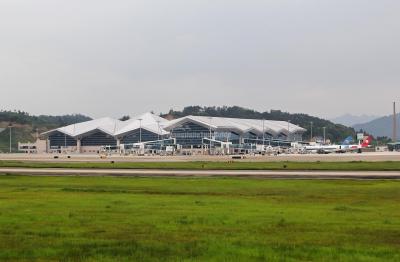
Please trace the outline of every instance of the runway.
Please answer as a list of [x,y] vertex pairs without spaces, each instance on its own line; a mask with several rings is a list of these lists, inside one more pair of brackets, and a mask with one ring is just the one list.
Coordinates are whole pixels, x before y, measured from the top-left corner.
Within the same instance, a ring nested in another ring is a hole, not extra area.
[[112,176],[135,177],[233,177],[254,178],[277,179],[396,179],[400,179],[400,172],[396,171],[311,171],[261,171],[239,170],[198,170],[149,170],[127,169],[75,169],[53,168],[0,168],[0,175],[20,175],[43,176]]

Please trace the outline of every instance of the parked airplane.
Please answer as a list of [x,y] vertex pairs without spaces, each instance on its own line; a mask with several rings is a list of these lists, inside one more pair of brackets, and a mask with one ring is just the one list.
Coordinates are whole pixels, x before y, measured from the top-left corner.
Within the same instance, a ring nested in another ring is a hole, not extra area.
[[372,138],[371,136],[365,136],[363,140],[358,143],[360,144],[349,144],[354,141],[352,137],[349,137],[344,140],[342,144],[338,145],[333,144],[331,145],[315,144],[317,145],[306,146],[305,149],[306,151],[311,152],[324,154],[335,153],[340,153],[353,152],[357,151],[357,152],[361,153],[363,148],[367,148],[371,146]]
[[364,139],[361,141],[359,141],[359,144],[345,144],[341,145],[341,149],[343,150],[338,152],[346,152],[357,151],[360,153],[361,153],[363,148],[367,148],[371,147],[372,140],[373,140],[372,136],[364,136]]

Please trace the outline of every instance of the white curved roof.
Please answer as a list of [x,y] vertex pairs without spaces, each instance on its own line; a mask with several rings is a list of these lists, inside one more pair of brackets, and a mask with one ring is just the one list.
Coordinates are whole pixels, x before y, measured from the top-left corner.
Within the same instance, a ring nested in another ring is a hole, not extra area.
[[162,135],[169,134],[163,128],[168,121],[168,120],[155,115],[151,113],[146,113],[132,118],[126,121],[122,121],[115,119],[107,117],[92,120],[80,123],[70,125],[52,130],[41,134],[46,136],[52,133],[57,131],[72,137],[82,137],[93,132],[97,130],[101,131],[112,136],[121,136],[138,129],[141,127],[151,132]]
[[170,121],[155,115],[151,113],[146,113],[144,114],[134,117],[127,121],[126,120],[127,124],[116,132],[113,134],[116,136],[122,136],[128,133],[138,129],[141,127],[141,128],[149,131],[156,134],[163,135],[170,133],[164,130],[165,125]]
[[49,131],[41,134],[47,136],[56,131],[60,132],[72,137],[83,137],[97,130],[98,130],[115,137],[122,137],[140,128],[144,129],[156,134],[165,135],[175,128],[187,122],[193,122],[205,127],[213,130],[222,131],[232,131],[241,134],[252,132],[260,136],[264,132],[269,133],[275,136],[282,134],[295,133],[301,133],[306,131],[305,129],[293,124],[283,121],[279,121],[252,119],[225,118],[219,117],[193,116],[188,116],[169,121],[151,113],[147,113],[130,118],[130,120],[122,121],[107,117],[97,119],[80,123],[74,124]]
[[99,130],[110,135],[114,135],[115,131],[122,127],[125,123],[121,121],[107,117],[92,120],[80,123],[74,124],[59,128],[44,133],[41,135],[47,135],[52,133],[56,131],[63,133],[72,137],[79,137],[92,132],[96,130]]
[[306,131],[305,129],[291,123],[283,121],[264,120],[254,119],[225,118],[219,117],[192,116],[187,116],[169,122],[165,127],[166,130],[169,131],[179,126],[184,123],[189,122],[193,122],[214,130],[235,130],[240,133],[252,132],[258,134],[262,134],[264,129],[264,132],[270,133],[273,135],[278,135],[282,133],[287,135],[289,133],[301,133]]

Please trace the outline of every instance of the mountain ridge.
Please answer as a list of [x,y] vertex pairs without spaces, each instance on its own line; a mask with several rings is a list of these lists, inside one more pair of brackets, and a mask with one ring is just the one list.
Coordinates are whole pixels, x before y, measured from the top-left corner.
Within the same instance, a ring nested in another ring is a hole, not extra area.
[[[367,132],[371,134],[376,137],[386,137],[391,138],[393,134],[393,115],[388,115],[390,116],[384,116],[366,123],[354,125],[353,128],[356,130],[362,130]],[[399,124],[400,122],[400,113],[398,114],[397,115],[397,124]],[[398,126],[397,131],[397,138],[400,138],[400,130]]]
[[333,122],[333,123],[340,124],[351,127],[355,125],[360,124],[366,123],[381,117],[382,116],[373,115],[369,115],[365,114],[361,115],[353,115],[348,113],[334,118],[332,118],[329,120]]

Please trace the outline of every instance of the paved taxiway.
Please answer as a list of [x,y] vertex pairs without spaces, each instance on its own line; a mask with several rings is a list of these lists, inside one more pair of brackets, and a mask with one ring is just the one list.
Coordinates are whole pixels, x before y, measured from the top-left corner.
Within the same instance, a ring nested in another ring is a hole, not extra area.
[[[113,155],[103,159],[98,155],[94,154],[90,155],[78,154],[25,154],[0,154],[0,160],[31,161],[39,161],[46,162],[50,161],[55,162],[106,162],[110,161],[121,162],[174,162],[197,161],[228,161],[232,160],[232,156],[215,156],[203,155],[181,156],[127,156]],[[323,161],[328,161],[332,162],[341,161],[400,161],[400,152],[365,152],[361,154],[354,153],[336,154],[321,155],[317,154],[286,154],[266,156],[256,155],[254,156],[246,155],[244,160],[234,160],[237,161],[259,162],[288,161],[310,162]],[[56,156],[59,158],[54,158]]]
[[127,169],[73,169],[51,168],[0,168],[0,174],[32,175],[59,176],[104,176],[159,177],[237,177],[260,178],[301,179],[400,179],[400,172],[378,171],[320,171],[270,171],[226,170],[149,170]]

